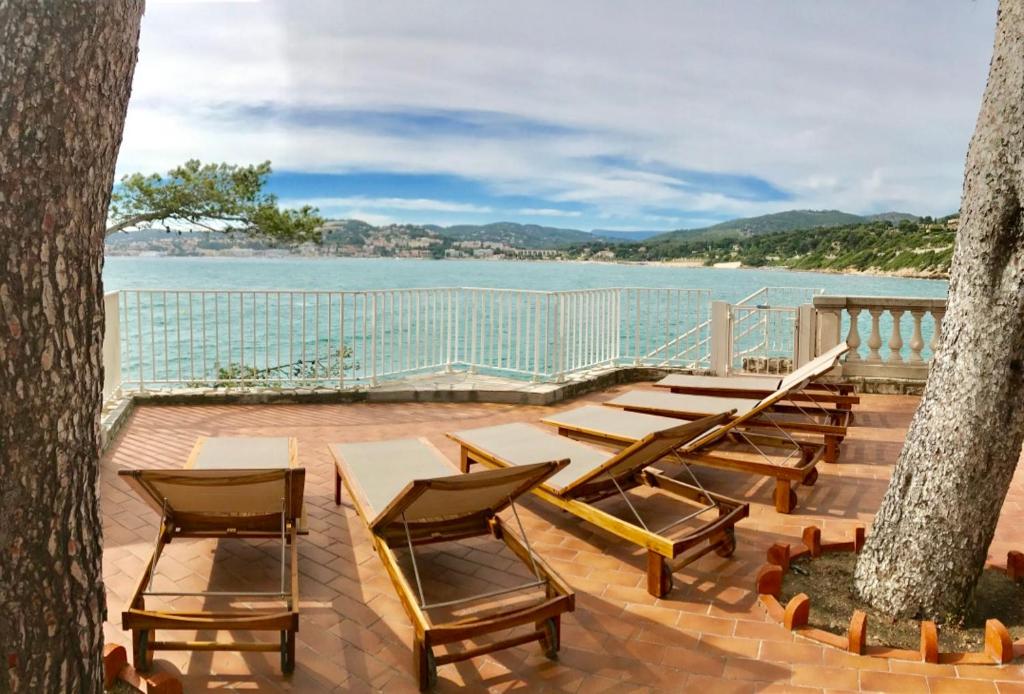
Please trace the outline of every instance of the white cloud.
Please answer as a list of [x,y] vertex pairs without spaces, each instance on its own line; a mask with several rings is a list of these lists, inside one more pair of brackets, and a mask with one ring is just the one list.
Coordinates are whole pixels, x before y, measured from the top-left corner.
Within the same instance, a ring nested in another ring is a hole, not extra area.
[[441,200],[404,198],[373,198],[357,196],[353,197],[335,197],[286,199],[281,201],[291,206],[310,205],[326,210],[356,208],[369,209],[385,209],[392,210],[471,213],[489,213],[494,211],[492,207]]
[[348,219],[355,219],[360,220],[375,226],[383,226],[398,223],[402,221],[391,216],[368,211],[359,209],[347,210],[344,215],[335,215],[338,217]]
[[[864,213],[889,205],[920,213],[943,213],[958,204],[965,151],[978,109],[992,43],[995,1],[924,3],[907,0],[876,5],[801,2],[755,4],[652,1],[639,6],[606,1],[491,3],[330,1],[250,4],[154,4],[147,12],[119,170],[163,170],[189,157],[244,162],[272,159],[278,169],[329,172],[365,170],[455,174],[483,181],[496,192],[529,196],[537,202],[521,209],[549,209],[544,202],[578,201],[609,217],[639,220],[647,208],[716,215],[755,214],[793,207],[836,207]],[[252,115],[267,104],[301,112],[316,108],[409,112],[417,109],[486,111],[559,126],[557,130],[525,129],[494,137],[452,129],[426,134]],[[795,196],[788,201],[750,201],[713,190],[684,190],[658,173],[609,169],[594,163],[599,156],[654,161],[689,170],[745,173],[766,179]]]
[[558,217],[578,217],[582,215],[581,211],[571,210],[565,210],[549,208],[523,208],[515,210],[515,213],[527,216]]

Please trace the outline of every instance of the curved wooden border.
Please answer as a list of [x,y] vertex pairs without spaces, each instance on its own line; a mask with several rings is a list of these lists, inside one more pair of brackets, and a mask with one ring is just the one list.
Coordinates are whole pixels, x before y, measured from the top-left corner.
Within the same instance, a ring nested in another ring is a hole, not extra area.
[[[766,552],[766,562],[757,573],[755,583],[760,602],[770,618],[802,637],[855,654],[900,660],[948,664],[977,664],[1000,665],[1010,663],[1014,657],[1014,652],[1024,653],[1024,638],[1014,642],[1005,626],[999,620],[991,619],[986,622],[984,650],[979,652],[942,653],[939,649],[936,624],[930,621],[921,621],[921,644],[918,650],[901,649],[866,645],[869,622],[867,615],[859,610],[854,610],[846,635],[842,636],[809,626],[810,598],[804,594],[795,595],[785,606],[779,602],[784,575],[788,572],[793,560],[805,556],[815,557],[832,552],[860,552],[865,542],[865,529],[857,525],[851,541],[822,543],[820,527],[808,526],[802,530],[802,547],[794,551],[790,544],[774,543]],[[1003,571],[1014,581],[1024,579],[1024,552],[1010,551]]]
[[128,662],[126,649],[121,645],[110,643],[104,645],[104,688],[110,690],[119,679],[132,688],[142,691],[144,686],[147,694],[183,694],[183,687],[181,681],[176,677],[165,672],[156,672],[143,677]]

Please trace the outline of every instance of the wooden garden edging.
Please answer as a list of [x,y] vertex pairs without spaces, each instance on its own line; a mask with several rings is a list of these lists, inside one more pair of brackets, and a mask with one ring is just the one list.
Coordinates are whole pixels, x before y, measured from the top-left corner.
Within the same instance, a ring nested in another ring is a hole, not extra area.
[[[980,652],[952,653],[940,653],[938,645],[938,632],[934,621],[921,621],[921,646],[918,651],[867,645],[868,616],[860,610],[854,610],[846,635],[842,636],[809,626],[810,597],[802,593],[794,597],[784,606],[779,601],[783,578],[788,571],[792,561],[805,556],[817,557],[824,553],[841,552],[859,553],[865,542],[865,529],[856,526],[853,541],[822,543],[820,529],[809,525],[802,532],[802,548],[793,552],[789,544],[775,543],[767,550],[767,561],[757,573],[756,586],[760,601],[770,617],[798,635],[854,654],[921,662],[951,664],[1005,664],[1013,661],[1015,645],[1019,653],[1024,654],[1024,638],[1014,643],[1006,627],[997,619],[986,620],[984,650]],[[1004,572],[1014,581],[1024,578],[1024,554],[1012,550],[1008,555]]]
[[183,686],[179,679],[167,673],[153,673],[146,676],[141,675],[128,662],[126,649],[122,646],[115,644],[109,643],[104,646],[104,688],[109,691],[118,680],[122,681],[134,688],[149,694],[183,694]]

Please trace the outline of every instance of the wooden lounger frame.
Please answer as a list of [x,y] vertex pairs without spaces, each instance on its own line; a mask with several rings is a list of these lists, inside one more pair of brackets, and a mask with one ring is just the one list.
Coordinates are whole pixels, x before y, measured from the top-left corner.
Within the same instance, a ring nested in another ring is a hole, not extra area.
[[[702,466],[767,476],[775,478],[773,500],[776,510],[781,513],[791,513],[797,505],[798,498],[793,487],[800,484],[813,487],[818,478],[817,464],[825,456],[825,446],[814,442],[802,441],[788,437],[773,436],[737,430],[734,425],[740,420],[735,419],[724,425],[725,431],[712,432],[711,436],[703,437],[695,443],[690,442],[662,459],[671,462],[681,462],[697,464]],[[628,446],[636,443],[637,439],[590,427],[569,424],[558,420],[557,415],[541,420],[557,428],[559,434],[571,438],[621,446]],[[715,441],[721,439],[751,447],[763,457],[762,461],[727,456],[705,449]],[[799,455],[799,459],[792,465],[787,465],[788,457],[782,464],[770,461],[761,448],[788,449],[792,455]]]
[[[286,674],[294,671],[296,634],[299,627],[298,561],[297,547],[305,474],[303,467],[286,469],[222,470],[120,470],[119,474],[161,515],[153,553],[122,615],[122,628],[132,631],[133,663],[137,670],[146,671],[151,667],[154,651],[252,651],[281,652],[281,670]],[[149,590],[164,546],[177,538],[236,539],[279,539],[281,543],[281,586],[279,592],[186,592]],[[226,517],[194,513],[177,513],[166,502],[159,504],[160,495],[152,485],[152,480],[176,476],[192,484],[227,487],[280,479],[285,493],[280,512]],[[144,605],[147,597],[190,596],[255,598],[283,601],[283,607],[259,610],[191,611],[151,610]],[[279,642],[203,641],[169,641],[156,639],[156,629],[175,630],[274,631],[279,633]]]
[[[792,393],[785,399],[792,402],[802,402],[828,404],[834,405],[835,409],[848,410],[860,403],[860,398],[856,395],[854,385],[847,383],[811,382],[799,391]],[[672,393],[741,398],[765,398],[775,391],[771,389],[730,388],[726,385],[713,386],[682,385],[670,383],[656,382],[654,386],[669,389]]]
[[[573,483],[557,494],[541,484],[531,491],[547,503],[551,504],[647,550],[647,591],[657,597],[664,597],[672,589],[672,573],[712,551],[723,557],[731,557],[736,545],[734,525],[749,514],[749,505],[674,479],[646,467],[619,477],[605,477],[583,484]],[[654,532],[643,526],[639,518],[637,523],[619,518],[595,506],[595,502],[621,494],[629,507],[636,513],[624,492],[640,486],[650,487],[677,499],[705,504],[706,510],[715,505],[718,509],[718,518],[698,529],[679,538],[671,538],[661,532]],[[696,422],[654,433],[614,456],[602,468],[606,469],[633,450],[659,439],[677,436],[687,426],[695,435],[727,420],[728,412]],[[459,438],[454,434],[447,434],[461,446],[460,464],[464,472],[474,463],[496,468],[510,467],[506,461]]]
[[[746,429],[768,430],[782,433],[784,437],[789,433],[808,434],[816,437],[820,435],[824,450],[820,459],[827,463],[837,463],[839,459],[839,449],[848,432],[852,411],[824,408],[818,403],[819,412],[809,411],[795,403],[788,405],[775,402],[765,405],[763,401],[754,410],[734,417]],[[682,409],[677,407],[665,407],[637,404],[621,404],[609,400],[605,405],[630,411],[688,420],[694,420],[707,416],[709,412]],[[774,414],[801,415],[804,420],[782,420],[770,417]],[[815,416],[823,417],[824,421],[815,421]]]
[[[511,530],[491,508],[474,515],[426,523],[399,523],[404,506],[419,496],[435,489],[469,494],[492,485],[486,478],[473,475],[417,480],[411,483],[377,517],[369,517],[366,504],[353,484],[346,463],[331,446],[335,464],[335,504],[340,505],[343,485],[368,530],[374,547],[414,628],[413,669],[421,691],[436,683],[437,666],[470,659],[499,650],[538,641],[547,657],[556,660],[561,638],[560,614],[574,610],[576,597],[569,585],[540,557],[533,552],[520,523],[521,537]],[[399,563],[393,547],[408,546],[415,571],[415,546],[469,538],[489,535],[503,542],[536,576],[538,582],[507,591],[500,591],[439,604],[423,604],[417,569],[416,588],[409,581]],[[476,600],[520,589],[545,586],[545,599],[539,603],[491,613],[484,617],[462,617],[456,621],[436,623],[429,614],[431,608]],[[525,625],[533,625],[533,630],[481,646],[435,655],[433,647],[461,642]],[[515,513],[514,498],[565,465],[567,461],[554,461],[523,470],[523,485],[511,495],[509,504]]]
[[[828,463],[838,463],[840,446],[846,435],[853,418],[852,405],[860,402],[853,394],[853,386],[849,384],[831,384],[818,380],[837,366],[840,358],[851,349],[844,341],[783,378],[779,389],[759,391],[723,388],[697,388],[657,382],[655,386],[669,389],[674,393],[708,396],[748,398],[760,397],[761,401],[753,413],[744,413],[741,417],[745,428],[776,430],[788,438],[788,432],[820,436],[825,446],[823,460]],[[691,420],[710,414],[705,411],[689,411],[679,408],[624,406],[611,402],[607,404],[638,412]],[[801,416],[801,421],[772,419],[771,413]]]

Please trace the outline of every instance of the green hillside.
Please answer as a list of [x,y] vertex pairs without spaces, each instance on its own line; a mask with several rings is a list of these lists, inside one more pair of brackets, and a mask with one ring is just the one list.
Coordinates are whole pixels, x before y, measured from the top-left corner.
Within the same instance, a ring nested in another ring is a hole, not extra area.
[[737,261],[749,266],[779,265],[793,269],[877,271],[942,276],[948,274],[956,232],[944,224],[921,224],[905,221],[896,226],[882,222],[763,235],[732,243],[713,245],[705,256],[710,263]]
[[926,217],[917,222],[904,220],[897,224],[879,221],[767,233],[737,238],[698,239],[676,238],[661,243],[627,244],[611,247],[596,243],[569,249],[579,257],[589,257],[601,251],[610,252],[619,260],[646,261],[663,261],[683,258],[700,260],[708,265],[737,262],[752,267],[771,266],[808,270],[896,272],[924,276],[947,276],[955,240],[955,227],[948,224],[947,219],[935,220]]
[[[836,210],[793,210],[753,217],[732,220],[704,228],[680,230],[658,235],[648,240],[648,245],[670,244],[680,241],[712,240],[750,236],[786,231],[824,227],[832,227],[862,223],[872,219]],[[873,216],[879,218],[890,216],[896,216],[891,221],[899,221],[903,218],[917,219],[912,215],[894,212]]]

